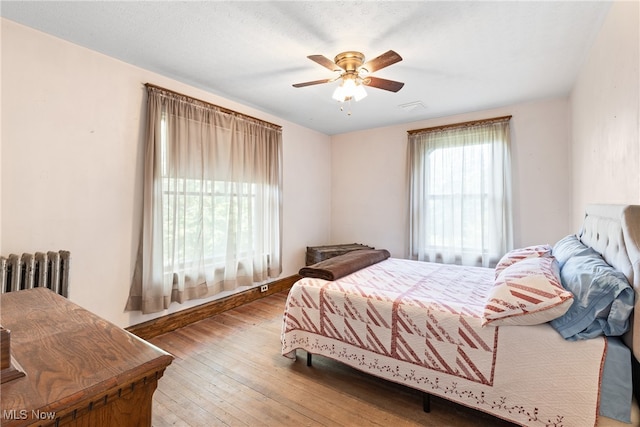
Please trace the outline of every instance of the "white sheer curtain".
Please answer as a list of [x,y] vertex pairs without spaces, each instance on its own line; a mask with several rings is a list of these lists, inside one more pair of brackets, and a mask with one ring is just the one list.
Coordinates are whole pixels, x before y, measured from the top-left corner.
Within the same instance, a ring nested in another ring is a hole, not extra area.
[[148,85],[148,127],[145,160],[143,228],[139,253],[127,309],[151,313],[167,308],[170,303],[205,297],[266,281],[281,274],[282,173],[281,128],[276,126],[153,86]]
[[410,131],[408,156],[409,164],[410,209],[409,228],[410,256],[414,259],[426,261],[490,267],[495,265],[502,255],[512,248],[511,187],[509,117],[473,123],[467,123],[455,126]]

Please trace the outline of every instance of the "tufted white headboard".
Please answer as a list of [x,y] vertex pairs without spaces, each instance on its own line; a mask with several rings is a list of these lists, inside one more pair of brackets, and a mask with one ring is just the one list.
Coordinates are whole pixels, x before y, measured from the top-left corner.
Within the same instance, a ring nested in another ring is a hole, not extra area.
[[[640,313],[640,205],[587,205],[584,222],[578,236],[584,244],[591,247],[601,254],[607,263],[623,273],[635,290],[636,295],[634,313]],[[631,330],[624,337],[627,344],[632,350],[636,359],[640,361],[640,315],[634,315],[632,322]]]

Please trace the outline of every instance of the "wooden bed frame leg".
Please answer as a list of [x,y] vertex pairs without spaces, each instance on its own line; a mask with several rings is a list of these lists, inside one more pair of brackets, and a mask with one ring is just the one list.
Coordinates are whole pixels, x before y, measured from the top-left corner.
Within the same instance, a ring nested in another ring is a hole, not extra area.
[[309,352],[307,352],[307,366],[312,366],[312,354]]
[[424,412],[429,413],[431,409],[430,394],[426,393],[423,393],[423,410]]

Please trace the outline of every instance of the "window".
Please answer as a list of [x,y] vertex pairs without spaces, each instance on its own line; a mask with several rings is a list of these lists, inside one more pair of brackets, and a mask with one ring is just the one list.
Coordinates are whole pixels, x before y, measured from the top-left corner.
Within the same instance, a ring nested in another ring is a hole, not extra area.
[[410,186],[410,251],[412,258],[427,261],[470,265],[493,266],[511,246],[509,133],[508,118],[478,123],[412,131],[409,136]]
[[[182,271],[190,264],[196,261],[200,249],[202,250],[204,263],[207,268],[219,268],[224,266],[229,244],[233,239],[234,251],[243,260],[260,250],[253,245],[257,240],[253,234],[256,230],[253,221],[256,216],[255,208],[256,188],[255,184],[218,181],[204,181],[193,179],[181,179],[171,180],[163,177],[163,227],[164,245],[163,262],[166,274],[173,274],[175,269]],[[173,213],[174,209],[185,212],[182,219]],[[184,261],[175,267],[172,262],[173,258]],[[191,245],[180,245],[180,241],[191,242]],[[235,239],[231,237],[235,233]]]
[[141,248],[127,308],[148,313],[165,309],[173,301],[181,302],[260,283],[281,274],[281,229],[282,215],[281,128],[277,126],[159,88],[148,84],[148,138],[145,157],[144,212]]

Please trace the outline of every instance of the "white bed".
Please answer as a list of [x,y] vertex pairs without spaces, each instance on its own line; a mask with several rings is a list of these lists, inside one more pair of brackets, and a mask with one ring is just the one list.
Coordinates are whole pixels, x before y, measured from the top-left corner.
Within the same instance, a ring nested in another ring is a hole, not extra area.
[[[282,355],[295,358],[297,348],[328,357],[373,375],[466,405],[518,424],[530,426],[547,425],[584,427],[596,425],[602,394],[608,395],[607,389],[601,386],[607,348],[611,354],[615,346],[602,336],[574,341],[566,340],[547,322],[529,326],[517,325],[571,304],[564,289],[549,297],[550,307],[535,313],[531,310],[523,315],[506,316],[494,322],[487,310],[487,302],[496,288],[497,277],[495,269],[453,266],[387,258],[333,280],[305,276],[291,288],[285,310],[282,337]],[[640,206],[594,205],[587,208],[584,225],[576,239],[600,253],[606,262],[622,273],[637,292],[640,287]],[[625,333],[625,341],[638,360],[640,351],[640,325]],[[615,393],[608,400],[621,400]],[[536,261],[518,261],[519,266]]]

